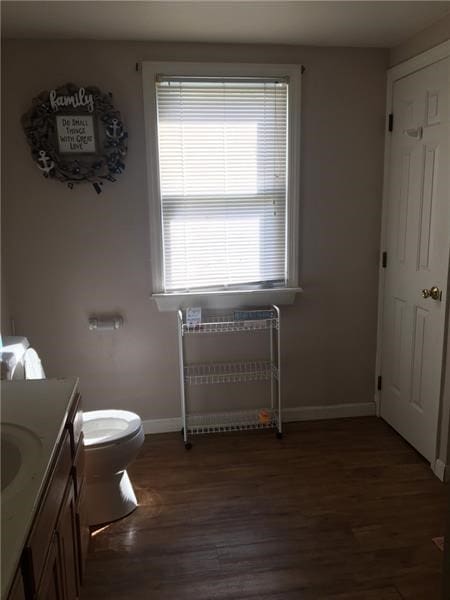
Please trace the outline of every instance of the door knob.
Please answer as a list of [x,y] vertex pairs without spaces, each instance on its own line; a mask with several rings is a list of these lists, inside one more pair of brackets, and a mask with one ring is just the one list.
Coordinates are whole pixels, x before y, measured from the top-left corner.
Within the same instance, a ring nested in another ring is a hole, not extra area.
[[434,300],[441,300],[442,296],[442,293],[437,286],[434,286],[429,289],[426,289],[426,288],[422,290],[422,297],[426,299],[430,297]]

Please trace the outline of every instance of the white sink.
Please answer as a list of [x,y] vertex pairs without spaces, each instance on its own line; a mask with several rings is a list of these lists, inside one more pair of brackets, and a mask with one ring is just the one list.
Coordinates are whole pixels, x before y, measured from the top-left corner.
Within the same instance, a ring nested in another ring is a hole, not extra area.
[[36,467],[39,463],[42,452],[42,444],[40,439],[34,432],[27,428],[17,424],[11,423],[1,423],[0,435],[1,439],[1,498],[3,503],[15,496],[19,492],[25,488],[32,480]]

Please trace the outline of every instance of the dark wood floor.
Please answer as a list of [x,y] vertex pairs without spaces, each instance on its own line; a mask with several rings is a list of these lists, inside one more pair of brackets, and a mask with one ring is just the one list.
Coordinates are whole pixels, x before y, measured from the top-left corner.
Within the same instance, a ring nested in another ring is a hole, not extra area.
[[420,456],[382,421],[373,417],[287,424],[284,440],[277,440],[271,431],[195,436],[193,450],[185,451],[180,434],[148,435],[141,453],[129,471],[141,505],[131,516],[97,533],[91,540],[82,600],[154,600],[241,600],[245,599],[278,600],[397,600],[402,599],[439,600],[442,554],[432,542],[432,538],[443,534],[446,515],[447,486],[440,483]]

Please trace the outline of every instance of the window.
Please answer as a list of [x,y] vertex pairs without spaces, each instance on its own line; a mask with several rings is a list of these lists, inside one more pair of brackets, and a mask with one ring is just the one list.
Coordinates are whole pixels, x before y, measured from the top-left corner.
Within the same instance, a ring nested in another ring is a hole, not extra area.
[[157,258],[153,280],[154,290],[164,295],[202,295],[214,293],[291,289],[297,285],[298,169],[299,67],[249,65],[241,66],[144,63],[144,94],[147,122],[147,144],[150,160],[150,177],[152,184],[152,248]]

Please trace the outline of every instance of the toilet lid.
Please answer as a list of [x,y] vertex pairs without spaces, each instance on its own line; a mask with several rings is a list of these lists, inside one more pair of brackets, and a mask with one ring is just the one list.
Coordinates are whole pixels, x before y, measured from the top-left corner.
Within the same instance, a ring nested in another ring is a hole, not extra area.
[[28,348],[24,355],[24,361],[25,379],[45,379],[45,374],[42,366],[41,361],[36,351],[32,348]]
[[121,410],[99,410],[83,412],[83,422],[84,446],[91,447],[109,444],[115,442],[119,442],[124,441],[134,436],[140,429],[142,425],[140,417],[133,412]]

